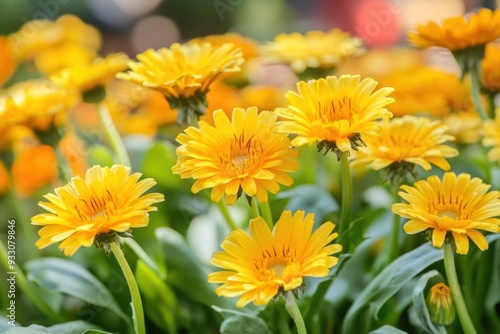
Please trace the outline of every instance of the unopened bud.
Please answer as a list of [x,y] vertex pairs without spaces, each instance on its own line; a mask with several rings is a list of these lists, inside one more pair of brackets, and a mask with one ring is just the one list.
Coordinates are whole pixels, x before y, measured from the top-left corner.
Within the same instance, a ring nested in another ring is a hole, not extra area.
[[430,314],[431,319],[434,323],[442,325],[450,325],[454,321],[456,313],[452,295],[451,290],[448,286],[443,283],[439,283],[432,286],[430,290],[428,295],[426,299],[426,304]]

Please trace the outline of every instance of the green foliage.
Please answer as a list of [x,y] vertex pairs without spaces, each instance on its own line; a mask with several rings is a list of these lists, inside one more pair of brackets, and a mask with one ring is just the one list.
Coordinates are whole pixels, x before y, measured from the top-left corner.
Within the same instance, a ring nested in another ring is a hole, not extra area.
[[221,325],[220,330],[221,334],[270,334],[272,333],[266,324],[262,319],[255,315],[233,310],[222,309],[222,308],[213,305],[213,309],[223,316],[224,320]]
[[123,319],[126,323],[130,323],[130,317],[123,312],[111,293],[98,279],[85,269],[79,265],[69,260],[54,258],[41,258],[28,261],[25,265],[28,279],[38,285],[46,289],[75,297],[88,303],[108,309]]

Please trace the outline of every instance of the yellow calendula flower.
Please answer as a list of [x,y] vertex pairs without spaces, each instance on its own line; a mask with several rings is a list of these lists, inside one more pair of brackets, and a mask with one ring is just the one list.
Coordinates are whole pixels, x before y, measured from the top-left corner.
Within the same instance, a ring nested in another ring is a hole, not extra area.
[[51,79],[56,84],[69,89],[80,91],[81,93],[85,93],[102,86],[113,79],[117,73],[128,68],[127,64],[130,59],[124,54],[118,53],[116,54],[111,54],[103,58],[97,58],[92,63],[86,64],[80,64],[73,67],[63,69],[52,76]]
[[110,168],[106,167],[96,166],[89,169],[84,178],[77,176],[72,178],[68,184],[55,190],[55,194],[50,193],[44,196],[50,202],[39,202],[40,206],[49,212],[36,215],[31,220],[32,224],[43,226],[38,233],[40,238],[35,244],[40,249],[61,241],[59,249],[64,250],[65,256],[72,256],[81,246],[88,247],[95,243],[99,247],[107,248],[109,242],[117,242],[117,236],[131,236],[131,228],[146,227],[149,222],[148,212],[158,210],[153,204],[164,201],[164,195],[157,193],[143,194],[157,183],[149,178],[138,181],[142,174],[136,173],[130,175],[130,168],[122,165],[115,165]]
[[433,22],[418,26],[416,31],[407,33],[409,40],[413,45],[424,48],[436,46],[446,48],[452,52],[460,67],[463,75],[470,71],[474,76],[478,75],[480,62],[484,57],[486,44],[495,40],[500,37],[500,10],[492,11],[486,8],[482,8],[477,12],[472,14],[467,17],[461,16],[449,18],[445,20],[440,24]]
[[296,73],[300,73],[309,68],[319,68],[330,69],[334,68],[349,57],[360,55],[364,51],[362,38],[353,37],[350,33],[337,29],[333,29],[326,32],[318,31],[311,31],[303,35],[299,33],[285,34],[280,34],[276,36],[274,40],[261,47],[261,55],[268,61],[274,63],[287,63]]
[[482,144],[487,147],[492,147],[492,149],[487,153],[487,157],[489,161],[494,162],[500,162],[500,113],[497,112],[497,115],[494,120],[488,120],[483,123],[482,131],[484,138],[483,136]]
[[[13,47],[17,59],[24,60],[38,57],[45,52],[50,51],[54,48],[58,48],[65,45],[78,45],[92,52],[97,52],[101,44],[101,36],[98,30],[94,27],[85,23],[81,19],[74,15],[62,15],[56,21],[44,20],[32,20],[23,25],[20,30],[8,36]],[[58,57],[66,57],[63,53]]]
[[356,150],[358,146],[363,145],[362,134],[377,134],[380,130],[380,125],[378,121],[384,117],[393,116],[384,106],[394,102],[393,98],[386,96],[392,92],[393,88],[386,87],[375,90],[377,82],[370,78],[360,79],[360,75],[344,75],[339,77],[330,76],[325,79],[311,80],[307,82],[302,81],[297,84],[297,93],[291,91],[286,94],[289,104],[287,108],[277,108],[274,112],[285,120],[278,122],[277,128],[280,132],[296,134],[297,135],[292,141],[293,146],[311,145],[317,141],[319,150],[325,148],[327,153],[330,149],[338,155],[342,152],[348,152],[351,148]]
[[261,216],[250,221],[250,235],[239,229],[231,232],[221,245],[223,252],[215,252],[210,263],[225,270],[209,274],[208,279],[210,283],[223,283],[216,291],[219,296],[230,297],[241,296],[235,305],[242,307],[251,302],[257,305],[265,305],[282,290],[287,291],[302,287],[304,276],[322,277],[327,276],[330,268],[338,263],[338,259],[331,255],[342,251],[342,245],[329,243],[337,237],[337,233],[332,233],[335,226],[332,222],[323,223],[313,233],[314,217],[312,213],[305,215],[303,211],[297,211],[294,215],[289,211],[284,211],[272,231]]
[[447,128],[441,121],[437,120],[433,121],[427,118],[407,115],[400,118],[388,119],[384,119],[380,133],[376,135],[365,135],[363,139],[367,147],[359,147],[353,164],[367,164],[372,168],[376,170],[384,168],[388,168],[389,172],[389,177],[395,176],[405,172],[415,173],[415,166],[420,166],[425,170],[431,170],[431,163],[446,171],[450,169],[450,165],[446,159],[458,155],[458,151],[450,146],[443,144],[447,141],[453,140],[452,136],[446,134]]
[[232,205],[243,191],[248,196],[255,196],[259,202],[267,202],[268,198],[267,190],[275,194],[280,190],[279,184],[290,186],[294,181],[288,173],[298,171],[298,162],[292,159],[298,157],[298,151],[290,147],[290,141],[286,135],[277,133],[275,126],[277,116],[268,111],[258,112],[257,108],[253,107],[248,109],[234,108],[231,121],[222,109],[215,111],[213,116],[214,126],[204,121],[199,121],[199,128],[191,127],[187,128],[184,133],[178,135],[176,140],[181,144],[176,151],[178,158],[176,165],[172,167],[173,173],[178,174],[183,178],[192,178],[196,180],[191,189],[194,194],[204,189],[212,188],[211,197],[212,201],[217,202],[224,196],[226,203]]
[[491,42],[500,37],[500,10],[492,11],[486,8],[482,8],[476,13],[474,13],[467,17],[461,16],[449,18],[445,20],[440,24],[433,22],[418,26],[416,31],[409,32],[408,36],[411,43],[417,46],[425,48],[435,46],[443,47],[452,51],[456,51],[478,46],[483,46],[487,43]]
[[4,127],[33,121],[39,118],[49,116],[66,111],[76,103],[77,99],[76,95],[71,91],[55,85],[48,81],[40,80],[31,80],[16,84],[8,89],[5,93],[0,95],[0,127]]
[[242,52],[231,43],[226,43],[216,46],[206,42],[201,43],[191,42],[184,44],[173,43],[170,47],[157,50],[149,49],[137,56],[138,62],[129,62],[130,71],[117,74],[117,78],[130,81],[148,88],[156,89],[164,94],[173,109],[179,108],[180,114],[179,123],[186,123],[189,116],[199,116],[204,114],[206,106],[206,95],[212,83],[230,73],[240,71],[240,66],[243,62]]
[[464,173],[457,175],[451,172],[446,172],[441,180],[436,176],[431,176],[425,180],[417,181],[414,186],[402,185],[399,195],[409,203],[397,203],[392,206],[392,212],[410,220],[404,226],[405,233],[413,234],[431,229],[433,247],[441,248],[447,235],[452,237],[458,254],[467,254],[469,249],[469,238],[483,251],[488,249],[488,243],[485,237],[479,230],[487,231],[496,233],[500,231],[500,219],[494,217],[500,216],[500,194],[497,190],[488,192],[491,186],[486,184],[480,179]]

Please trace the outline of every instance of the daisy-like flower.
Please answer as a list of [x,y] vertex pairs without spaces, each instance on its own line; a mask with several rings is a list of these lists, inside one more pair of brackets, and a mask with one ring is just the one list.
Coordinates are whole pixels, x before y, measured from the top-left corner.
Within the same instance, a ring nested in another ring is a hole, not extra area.
[[489,161],[494,162],[500,162],[500,117],[498,113],[494,120],[488,120],[484,122],[482,130],[483,136],[482,144],[487,147],[492,147],[492,149],[487,153],[487,157]]
[[337,237],[337,233],[332,233],[335,226],[332,222],[326,222],[313,232],[314,214],[310,213],[304,216],[304,211],[298,211],[292,216],[291,211],[284,211],[271,232],[266,222],[260,217],[250,221],[250,235],[239,229],[231,232],[221,245],[223,252],[215,252],[210,263],[225,270],[209,274],[208,279],[210,283],[223,283],[216,291],[219,296],[230,297],[241,296],[235,305],[242,307],[251,302],[257,305],[265,305],[281,291],[288,291],[301,287],[305,276],[322,277],[327,276],[330,268],[338,263],[338,259],[331,255],[342,251],[342,245],[329,243]]
[[357,147],[364,144],[361,136],[365,134],[377,134],[380,130],[379,119],[393,116],[384,106],[394,102],[393,98],[386,96],[392,92],[393,88],[386,87],[375,90],[377,82],[370,78],[360,79],[359,75],[345,75],[338,77],[330,76],[325,79],[312,80],[307,82],[302,81],[297,84],[297,93],[289,91],[286,95],[289,104],[287,108],[276,108],[275,113],[284,119],[277,124],[278,130],[285,133],[290,133],[298,135],[292,140],[292,146],[300,146],[317,142],[319,150],[325,149],[334,151],[340,158],[340,152],[348,152],[351,148],[357,151]]
[[453,51],[484,45],[500,37],[500,11],[496,10],[492,11],[486,8],[481,8],[477,13],[473,13],[467,18],[463,16],[459,16],[446,19],[440,24],[432,21],[424,25],[419,25],[416,31],[409,32],[408,36],[411,43],[417,46],[425,48],[435,46],[443,47]]
[[71,91],[55,85],[48,81],[38,80],[32,80],[19,83],[11,87],[2,95],[0,95],[0,127],[5,127],[19,124],[29,122],[34,120],[66,111],[77,101],[76,95]]
[[436,176],[431,176],[425,180],[417,181],[414,186],[402,185],[399,195],[409,203],[397,203],[392,206],[392,212],[410,220],[404,226],[405,233],[414,234],[430,229],[432,236],[432,243],[434,247],[441,248],[450,232],[458,254],[467,254],[469,249],[469,238],[483,251],[488,249],[488,243],[485,237],[479,230],[487,231],[496,233],[500,231],[500,219],[494,217],[500,216],[500,193],[496,191],[487,192],[491,186],[486,184],[480,178],[471,178],[471,175],[465,173],[457,175],[451,172],[446,172],[441,180]]
[[464,74],[469,70],[473,61],[476,65],[484,56],[486,42],[487,43],[491,42],[500,37],[500,10],[492,11],[486,8],[481,8],[478,12],[471,14],[468,18],[461,16],[449,18],[445,20],[440,24],[432,21],[424,25],[419,25],[416,31],[407,33],[409,40],[413,45],[424,48],[435,46],[450,49],[461,67]]
[[175,139],[181,144],[176,151],[178,158],[176,165],[172,167],[173,173],[178,174],[183,178],[192,178],[196,180],[191,189],[194,194],[204,189],[212,188],[211,197],[212,201],[217,202],[224,196],[227,204],[232,205],[243,191],[247,196],[255,196],[259,202],[267,202],[268,198],[267,190],[275,194],[280,190],[279,184],[290,186],[294,181],[288,173],[298,171],[298,162],[293,160],[298,156],[298,151],[291,148],[290,141],[287,136],[276,132],[275,125],[277,116],[267,110],[259,113],[256,107],[246,109],[234,108],[231,121],[222,109],[215,111],[213,116],[214,126],[204,121],[199,121],[199,128],[189,127]]
[[[102,42],[100,32],[94,27],[85,23],[78,17],[74,15],[62,15],[56,21],[44,20],[32,20],[23,25],[20,30],[8,36],[10,40],[17,58],[21,60],[36,58],[48,51],[65,46],[74,45],[78,45],[87,50],[95,53],[100,47]],[[66,55],[60,54],[59,56],[64,58]]]
[[437,120],[433,121],[424,117],[418,117],[407,115],[400,118],[388,119],[384,119],[380,133],[376,135],[366,135],[363,137],[366,147],[360,147],[353,164],[367,164],[372,168],[376,170],[384,168],[388,169],[388,177],[392,179],[398,176],[403,176],[408,172],[414,175],[416,165],[420,166],[425,170],[431,170],[431,163],[446,171],[450,169],[450,165],[446,159],[458,155],[458,151],[450,146],[444,144],[446,141],[453,140],[452,136],[446,134],[447,128],[441,121]]
[[118,53],[116,54],[111,54],[103,58],[98,58],[89,64],[81,64],[68,68],[62,70],[51,76],[51,80],[55,83],[65,88],[79,91],[83,94],[103,86],[114,78],[116,74],[128,68],[127,64],[130,59],[124,54]]
[[338,29],[333,29],[327,32],[317,31],[311,31],[303,35],[299,33],[285,34],[280,34],[276,36],[274,40],[261,47],[261,52],[264,58],[273,63],[287,63],[296,73],[300,73],[309,68],[333,69],[346,59],[350,57],[356,56],[364,52],[362,38],[354,37],[349,33]]
[[122,165],[115,165],[110,168],[96,165],[88,170],[84,179],[76,175],[67,185],[55,189],[55,194],[50,193],[44,196],[50,202],[39,202],[40,206],[49,212],[36,215],[31,220],[33,225],[39,225],[43,226],[38,233],[40,238],[35,244],[40,249],[61,241],[59,249],[64,250],[65,256],[72,256],[81,246],[88,247],[95,243],[97,247],[104,247],[106,251],[110,242],[117,242],[118,236],[131,236],[131,228],[146,227],[149,222],[148,212],[158,210],[152,205],[164,200],[164,195],[157,193],[142,194],[156,184],[154,180],[149,178],[138,181],[142,174],[138,173],[130,174],[130,168]]
[[145,87],[156,89],[164,94],[173,109],[179,108],[179,123],[186,123],[189,116],[199,116],[204,114],[206,106],[206,94],[214,81],[230,73],[240,71],[240,66],[243,62],[242,52],[231,43],[226,43],[216,46],[206,42],[201,43],[191,42],[184,44],[175,43],[169,48],[164,48],[157,50],[148,49],[144,53],[137,55],[138,62],[129,62],[130,71],[117,74],[117,78],[130,81]]

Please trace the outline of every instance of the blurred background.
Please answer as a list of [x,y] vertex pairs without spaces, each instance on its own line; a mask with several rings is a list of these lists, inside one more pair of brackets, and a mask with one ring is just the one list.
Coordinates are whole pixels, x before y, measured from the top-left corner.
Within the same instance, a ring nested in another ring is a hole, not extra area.
[[368,47],[384,47],[405,43],[405,31],[414,28],[416,24],[425,22],[430,19],[436,20],[470,11],[480,7],[495,8],[495,1],[465,0],[258,0],[86,0],[79,1],[64,0],[0,0],[0,34],[7,34],[16,31],[25,23],[34,19],[49,19],[54,20],[61,15],[71,13],[100,29],[104,36],[102,54],[121,51],[132,56],[149,48],[160,48],[176,42],[213,34],[220,34],[232,31],[260,41],[272,40],[274,36],[280,32],[303,32],[316,29],[325,31],[333,27],[341,28],[363,38]]

